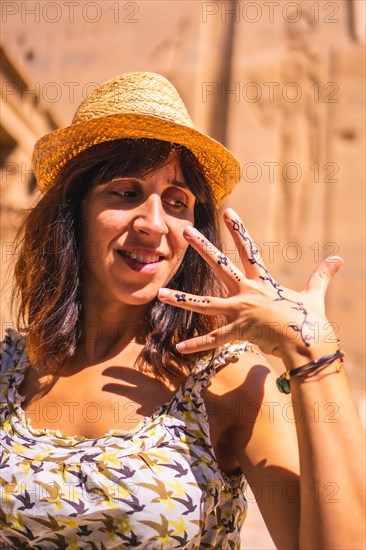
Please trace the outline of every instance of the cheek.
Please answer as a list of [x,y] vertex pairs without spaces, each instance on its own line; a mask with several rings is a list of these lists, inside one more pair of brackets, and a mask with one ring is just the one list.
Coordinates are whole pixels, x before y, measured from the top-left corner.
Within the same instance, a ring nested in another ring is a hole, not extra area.
[[88,224],[83,231],[82,238],[82,252],[83,256],[82,260],[87,264],[95,264],[101,257],[101,245],[100,234],[99,236],[92,226]]
[[95,214],[91,227],[94,233],[104,235],[116,234],[123,229],[126,224],[126,216],[119,211],[110,209],[111,210],[103,210]]
[[180,223],[176,223],[173,228],[170,228],[170,239],[175,251],[180,254],[185,252],[188,246],[188,243],[183,236],[183,232],[185,228],[190,222]]
[[105,256],[108,252],[113,239],[119,234],[121,227],[113,213],[104,212],[100,213],[88,213],[88,217],[85,221],[84,225],[82,243],[82,248],[84,256],[84,260],[91,263],[95,262]]
[[177,266],[175,270],[176,271],[178,270],[182,262],[189,245],[188,244],[183,237],[181,237],[178,242],[175,243],[175,254],[177,262]]
[[188,219],[185,220],[180,220],[178,223],[176,219],[174,225],[171,229],[170,234],[171,244],[173,248],[175,256],[179,263],[180,264],[187,249],[188,249],[189,245],[183,235],[183,230],[184,232],[185,227],[191,223],[193,226],[194,220]]

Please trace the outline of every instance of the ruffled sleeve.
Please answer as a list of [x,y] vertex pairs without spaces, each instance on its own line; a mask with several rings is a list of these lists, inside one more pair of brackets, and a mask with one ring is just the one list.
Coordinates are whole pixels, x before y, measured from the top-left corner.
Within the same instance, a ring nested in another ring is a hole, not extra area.
[[222,366],[230,362],[236,361],[240,359],[244,352],[254,353],[263,359],[263,357],[253,346],[250,342],[246,341],[241,343],[228,343],[217,349],[213,358],[211,352],[207,352],[207,355],[197,361],[193,370],[192,375],[193,383],[199,391],[209,383],[212,377],[214,377],[217,370]]
[[0,345],[1,356],[0,363],[0,403],[7,403],[9,391],[13,390],[16,383],[16,379],[25,366],[27,360],[26,353],[26,345],[25,338],[12,328],[7,328],[4,339]]

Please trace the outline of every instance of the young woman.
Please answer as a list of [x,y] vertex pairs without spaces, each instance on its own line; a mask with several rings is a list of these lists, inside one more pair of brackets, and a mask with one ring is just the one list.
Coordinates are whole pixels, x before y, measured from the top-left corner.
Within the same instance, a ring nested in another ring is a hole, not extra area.
[[[282,287],[267,271],[237,213],[226,209],[223,217],[242,259],[242,269],[238,269],[220,250],[216,209],[238,180],[238,161],[221,145],[195,129],[175,88],[161,76],[150,73],[133,73],[110,80],[82,102],[70,127],[48,134],[37,143],[34,156],[37,180],[43,195],[28,216],[18,238],[19,253],[15,271],[18,331],[9,330],[3,344],[1,390],[1,465],[0,538],[3,548],[123,549],[217,549],[240,548],[240,531],[246,515],[245,483],[251,484],[265,521],[278,549],[358,549],[363,547],[363,432],[348,387],[338,343],[325,338],[324,296],[330,280],[341,264],[340,257],[326,260],[315,270],[302,294]],[[272,369],[252,347],[253,342],[262,352],[283,358],[285,373],[277,382]],[[314,402],[322,409],[332,403],[336,412],[330,423],[314,418]],[[295,424],[289,421],[290,390]]]

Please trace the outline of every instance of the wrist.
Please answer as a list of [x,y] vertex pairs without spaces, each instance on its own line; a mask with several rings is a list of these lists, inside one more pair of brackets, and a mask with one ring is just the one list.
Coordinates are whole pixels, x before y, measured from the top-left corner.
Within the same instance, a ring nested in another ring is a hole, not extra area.
[[288,340],[284,342],[280,352],[281,357],[287,370],[292,370],[301,366],[311,361],[315,361],[321,357],[335,353],[339,347],[339,341],[334,334],[332,335],[326,332],[321,332],[316,335],[316,338],[310,339],[306,342],[302,338],[298,337],[297,340]]
[[287,370],[292,370],[300,367],[309,362],[318,360],[321,357],[335,353],[339,348],[338,342],[331,342],[327,343],[321,342],[323,343],[313,343],[309,346],[298,346],[295,348],[284,350],[281,357]]

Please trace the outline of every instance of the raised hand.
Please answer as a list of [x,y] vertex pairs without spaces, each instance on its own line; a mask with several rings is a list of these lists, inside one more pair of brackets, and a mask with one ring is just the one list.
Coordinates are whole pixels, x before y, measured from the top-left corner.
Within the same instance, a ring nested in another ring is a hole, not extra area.
[[[274,280],[265,267],[258,251],[239,217],[231,208],[224,212],[224,220],[232,236],[241,259],[243,269],[239,270],[226,256],[215,247],[197,230],[191,226],[185,227],[184,234],[186,239],[214,270],[227,289],[227,297],[197,296],[165,288],[159,290],[159,299],[172,305],[207,315],[225,316],[227,324],[205,335],[199,336],[178,344],[177,349],[182,353],[190,353],[210,349],[235,340],[248,340],[257,345],[264,353],[284,357],[295,348],[301,353],[301,348],[307,348],[318,341],[327,325],[324,303],[325,294],[330,281],[344,261],[338,257],[330,257],[321,262],[311,276],[304,290],[300,293],[286,288]],[[328,341],[336,343],[336,337],[330,338],[328,330]]]

